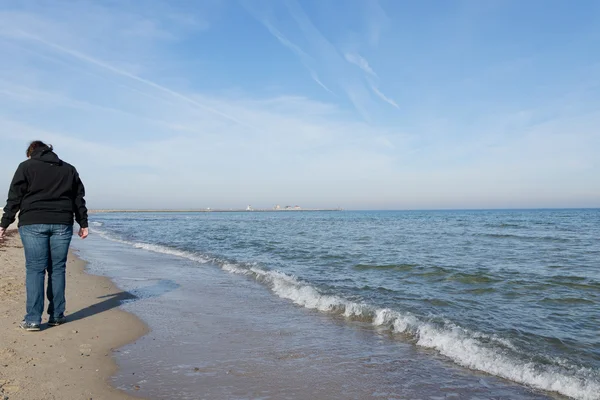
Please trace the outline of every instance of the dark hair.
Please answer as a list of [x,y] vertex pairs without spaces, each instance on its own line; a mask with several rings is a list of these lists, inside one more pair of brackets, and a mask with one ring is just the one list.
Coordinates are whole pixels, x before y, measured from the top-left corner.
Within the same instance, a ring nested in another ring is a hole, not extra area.
[[31,156],[36,149],[41,148],[49,148],[50,150],[54,150],[53,149],[52,145],[48,145],[41,141],[37,140],[38,141],[32,141],[29,145],[26,151],[26,155],[27,157],[31,157]]

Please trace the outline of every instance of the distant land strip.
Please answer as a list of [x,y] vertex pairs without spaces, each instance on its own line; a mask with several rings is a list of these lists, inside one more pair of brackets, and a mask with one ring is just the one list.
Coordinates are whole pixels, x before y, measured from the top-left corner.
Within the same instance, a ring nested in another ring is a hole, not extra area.
[[334,208],[312,209],[305,208],[293,209],[274,209],[269,209],[197,209],[94,209],[87,211],[90,213],[193,213],[216,212],[249,212],[247,213],[256,212],[313,212],[336,211],[343,211],[343,208]]

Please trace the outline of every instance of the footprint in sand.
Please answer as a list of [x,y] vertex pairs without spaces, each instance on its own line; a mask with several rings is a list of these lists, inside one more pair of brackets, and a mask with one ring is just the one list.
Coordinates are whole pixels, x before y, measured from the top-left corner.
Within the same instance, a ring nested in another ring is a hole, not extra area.
[[5,360],[7,360],[15,357],[16,356],[16,352],[14,349],[10,348],[0,348],[0,359]]
[[11,384],[9,385],[4,385],[0,387],[3,391],[3,393],[16,393],[20,390],[20,386],[18,385]]
[[82,355],[88,356],[91,354],[92,350],[92,346],[89,344],[83,344],[79,346],[79,349]]

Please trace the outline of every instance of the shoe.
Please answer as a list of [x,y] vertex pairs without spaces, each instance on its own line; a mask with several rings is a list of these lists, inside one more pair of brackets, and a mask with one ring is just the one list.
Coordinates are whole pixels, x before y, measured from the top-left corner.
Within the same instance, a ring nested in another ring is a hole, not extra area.
[[56,319],[52,317],[48,320],[48,325],[51,326],[57,326],[65,323],[66,321],[66,317],[63,316],[63,317],[56,318]]
[[27,321],[22,321],[20,325],[21,328],[27,331],[40,331],[40,324],[25,322]]

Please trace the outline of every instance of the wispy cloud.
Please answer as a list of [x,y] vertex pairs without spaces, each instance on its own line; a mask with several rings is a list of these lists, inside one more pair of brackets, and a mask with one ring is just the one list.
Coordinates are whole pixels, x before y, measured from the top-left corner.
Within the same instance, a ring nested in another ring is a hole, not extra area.
[[304,59],[310,59],[310,56],[304,51],[300,47],[293,43],[288,39],[266,19],[261,19],[261,21],[273,36],[275,36],[282,44],[290,49],[296,53],[300,57]]
[[309,70],[311,78],[320,86],[328,92],[333,94],[333,91],[326,86],[320,79],[317,73],[313,67],[310,66],[316,62],[310,56],[297,45],[295,44],[286,37],[267,20],[261,17],[261,21],[265,27],[269,30],[270,33],[278,39],[280,43],[292,50],[301,60],[304,66]]
[[375,71],[371,67],[366,59],[357,53],[352,53],[348,52],[344,54],[346,59],[351,64],[355,65],[367,74],[367,80],[369,83],[369,87],[378,98],[398,109],[400,108],[395,101],[381,92],[377,86],[378,77]]
[[43,39],[39,37],[23,31],[18,31],[18,36],[24,38],[40,43],[52,49],[69,55],[80,60],[105,69],[111,72],[139,82],[177,98],[195,106],[236,123],[246,125],[234,117],[211,107],[203,104],[187,96],[152,81],[140,77],[113,66],[105,62],[101,61],[81,52],[77,51]]
[[370,86],[373,92],[381,99],[394,107],[398,109],[400,108],[395,101],[383,94],[376,86],[372,84],[371,86]]
[[324,89],[331,94],[335,96],[335,93],[324,84],[322,82],[319,78],[315,71],[312,71],[311,69],[310,73],[313,80],[320,86]]
[[[307,69],[312,79],[320,86],[332,94],[339,89],[353,105],[363,118],[370,121],[372,111],[375,107],[371,93],[375,93],[376,97],[389,103],[389,97],[380,97],[381,91],[373,92],[371,86],[353,68],[358,67],[361,71],[377,79],[377,75],[366,59],[355,52],[343,52],[328,39],[317,27],[298,2],[294,0],[286,0],[283,7],[279,8],[277,4],[273,3],[266,10],[257,6],[255,2],[247,1],[243,3],[250,14],[260,21],[277,40],[296,54]],[[274,15],[285,14],[294,21],[295,25],[282,25]],[[295,37],[306,43],[306,47],[302,48],[293,41],[289,39],[290,35],[282,33],[284,29],[290,32],[296,32]],[[368,7],[378,10],[378,5],[374,3]],[[376,18],[382,18],[376,11]]]
[[368,37],[369,44],[373,46],[378,45],[382,32],[389,28],[391,22],[385,11],[380,5],[378,0],[366,0],[365,4],[366,10],[366,18]]
[[367,60],[358,54],[354,53],[345,53],[345,57],[348,62],[353,64],[357,66],[365,72],[376,77],[377,77],[377,75],[370,66]]

